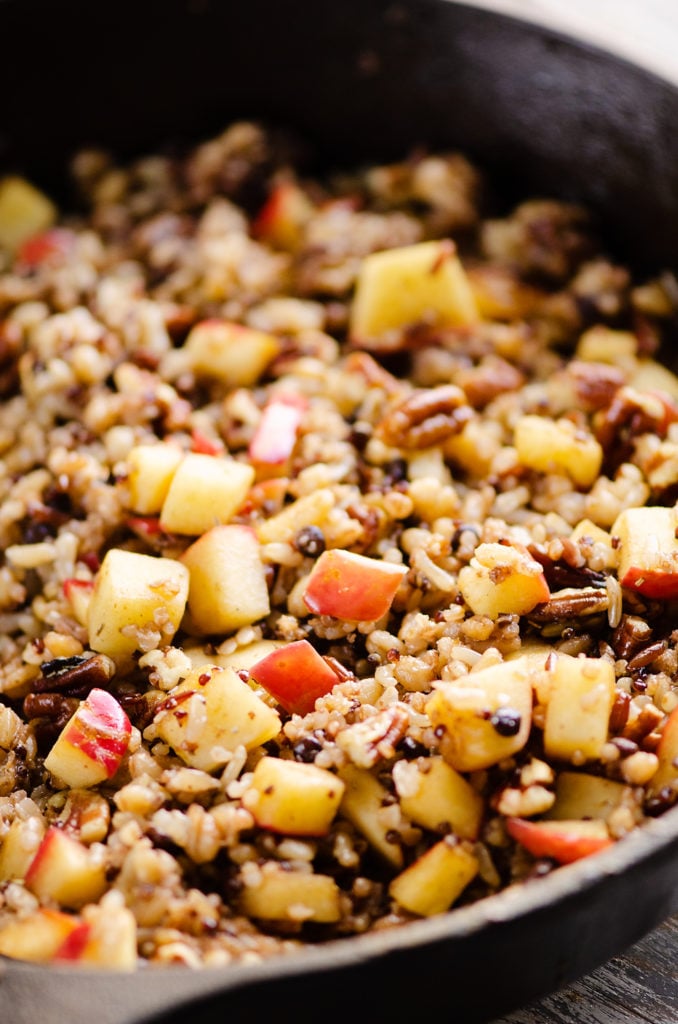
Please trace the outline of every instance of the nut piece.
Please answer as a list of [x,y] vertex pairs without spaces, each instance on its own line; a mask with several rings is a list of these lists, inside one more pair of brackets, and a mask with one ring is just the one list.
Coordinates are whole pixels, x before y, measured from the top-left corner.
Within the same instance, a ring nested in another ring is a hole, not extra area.
[[415,392],[400,402],[388,412],[377,427],[376,434],[387,444],[399,448],[416,449],[432,447],[459,433],[474,414],[466,399],[465,393],[457,386],[451,384]]

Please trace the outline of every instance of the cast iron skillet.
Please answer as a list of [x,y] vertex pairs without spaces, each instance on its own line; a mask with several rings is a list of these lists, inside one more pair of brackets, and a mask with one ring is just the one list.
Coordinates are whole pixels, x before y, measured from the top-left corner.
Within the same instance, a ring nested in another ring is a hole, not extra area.
[[[106,144],[124,155],[148,150],[170,138],[188,141],[219,130],[234,118],[258,117],[292,126],[313,143],[322,162],[349,165],[359,160],[399,158],[416,145],[462,148],[503,183],[506,200],[538,194],[581,200],[596,210],[614,252],[640,270],[678,267],[678,88],[638,67],[533,24],[442,0],[242,0],[118,0],[109,6],[81,0],[0,0],[0,97],[0,170],[20,169],[59,194],[64,161],[80,144]],[[626,948],[678,909],[678,812],[677,807],[599,855],[558,870],[546,878],[428,921],[343,941],[263,964],[193,972],[182,968],[144,969],[130,976],[0,961],[0,1008],[16,1024],[124,1024],[271,1020],[298,1024],[299,1019],[408,1022],[425,1018],[480,1024],[568,983]]]

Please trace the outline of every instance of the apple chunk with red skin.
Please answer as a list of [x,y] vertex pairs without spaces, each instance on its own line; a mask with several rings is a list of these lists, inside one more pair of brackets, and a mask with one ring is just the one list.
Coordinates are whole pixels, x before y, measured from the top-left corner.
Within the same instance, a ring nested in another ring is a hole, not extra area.
[[553,859],[562,864],[570,863],[595,853],[614,844],[603,820],[566,820],[530,821],[518,818],[508,818],[506,822],[506,828],[510,836],[526,848],[535,857]]
[[266,241],[275,248],[291,251],[297,247],[302,237],[304,227],[314,212],[314,204],[300,186],[295,181],[282,181],[277,183],[253,222],[252,231],[254,237]]
[[12,919],[0,930],[0,955],[35,963],[46,963],[61,958],[61,950],[74,950],[77,945],[82,943],[83,924],[78,917],[50,908],[41,908],[25,917]]
[[331,667],[307,640],[299,640],[287,644],[272,651],[250,668],[250,678],[273,696],[284,709],[290,713],[305,715],[314,709],[316,700],[330,692],[339,680],[337,675]]
[[678,706],[670,714],[663,727],[660,740],[656,750],[656,754],[658,758],[658,766],[657,771],[650,781],[648,788],[650,795],[656,795],[667,787],[673,787],[678,799]]
[[94,586],[93,581],[74,578],[67,578],[63,584],[63,592],[71,607],[73,615],[78,623],[83,626],[87,626],[88,618],[88,609]]
[[273,396],[264,407],[262,414],[248,449],[249,460],[255,467],[259,475],[285,472],[296,443],[298,431],[308,404],[304,396],[286,393]]
[[216,379],[231,387],[253,387],[269,364],[281,350],[281,343],[276,336],[238,323],[219,319],[207,319],[196,324],[191,330],[184,344],[184,351],[196,376]]
[[625,509],[618,516],[611,529],[612,538],[616,538],[619,562],[618,577],[622,586],[640,593],[647,598],[661,600],[678,599],[678,540],[675,535],[678,528],[678,508],[657,506]]
[[84,788],[101,783],[115,775],[128,748],[132,727],[127,714],[113,695],[102,689],[94,688],[81,703],[61,732],[45,759],[45,767],[58,782],[70,788]]
[[60,828],[52,826],[47,831],[25,875],[25,886],[42,901],[55,902],[69,909],[78,910],[89,903],[95,902],[101,897],[107,886],[105,861],[98,850],[86,846]]
[[63,262],[75,246],[76,236],[74,232],[68,229],[55,227],[31,236],[19,248],[17,254],[17,263],[23,267],[35,268],[50,263]]
[[311,612],[357,622],[371,622],[380,620],[389,610],[401,582],[408,571],[406,566],[372,558],[340,549],[331,549],[322,553],[316,562],[308,578],[303,599]]
[[66,937],[53,956],[53,961],[67,961],[83,965],[104,967],[108,970],[131,970],[137,965],[137,924],[133,913],[125,905],[121,894],[113,888],[97,903],[93,903],[83,908],[77,925]]

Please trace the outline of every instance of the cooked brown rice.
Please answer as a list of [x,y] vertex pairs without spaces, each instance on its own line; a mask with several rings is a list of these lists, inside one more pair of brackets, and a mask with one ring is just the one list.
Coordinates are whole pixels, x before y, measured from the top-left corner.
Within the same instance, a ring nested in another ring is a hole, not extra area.
[[[641,565],[622,575],[624,510],[673,513],[678,492],[678,380],[657,358],[676,323],[678,287],[670,273],[638,281],[605,250],[585,209],[532,197],[507,213],[492,210],[481,172],[459,153],[417,153],[399,163],[311,178],[276,134],[254,123],[238,123],[183,155],[153,155],[121,167],[106,152],[82,152],[71,165],[78,199],[62,216],[20,179],[0,186],[0,953],[35,960],[73,959],[118,968],[174,963],[197,967],[274,956],[310,943],[396,926],[539,878],[568,860],[623,838],[678,798],[678,638],[672,604],[678,596],[678,546],[664,545],[653,591],[642,577],[645,519],[631,519],[626,544],[638,544]],[[95,630],[90,596],[109,549],[188,564],[192,582],[209,567],[179,561],[210,528],[216,523],[251,527],[265,609],[212,632],[212,609],[156,607],[147,622],[133,617],[121,632],[132,654],[100,640],[101,627],[120,627],[114,607]],[[132,723],[127,751],[111,779],[73,787],[43,762],[91,689],[110,691]],[[391,606],[371,622],[315,611],[304,600],[310,575],[324,553],[339,550],[401,571]],[[154,458],[133,475],[140,446],[244,466],[245,496],[223,517],[201,490],[181,493],[177,520],[148,498]],[[205,706],[185,682],[224,668],[274,722],[262,741],[206,740]],[[250,670],[266,655],[307,640],[337,683],[302,714],[287,710]],[[258,812],[279,783],[257,790],[255,768],[272,760],[304,765],[337,803],[325,825],[304,825],[305,782],[271,824]],[[284,424],[253,448],[266,406],[277,401],[293,413],[293,443],[280,459],[265,451],[291,437]],[[416,254],[438,253],[424,273],[451,270],[445,297],[417,301]],[[247,328],[233,348],[227,368],[220,361],[220,321]],[[382,283],[370,286],[371,255],[388,250],[397,256]],[[29,206],[28,223],[8,227],[16,189]],[[561,821],[564,828],[524,836],[516,822]],[[44,840],[57,831],[75,842],[51,856]],[[527,713],[514,705],[514,680],[530,696]],[[573,846],[572,819],[594,837]],[[422,779],[441,771],[434,791],[422,796]],[[443,893],[441,905],[421,895],[428,887]],[[216,336],[199,348],[196,327]]]

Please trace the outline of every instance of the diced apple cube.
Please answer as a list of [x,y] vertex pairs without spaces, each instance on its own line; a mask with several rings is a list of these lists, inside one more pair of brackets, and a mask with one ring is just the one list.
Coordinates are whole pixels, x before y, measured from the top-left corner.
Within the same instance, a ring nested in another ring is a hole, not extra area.
[[257,764],[249,787],[241,797],[242,804],[253,816],[258,826],[276,832],[302,836],[322,836],[327,834],[340,804],[345,788],[344,782],[331,772],[312,765],[274,757],[263,757]]
[[557,776],[555,790],[556,800],[545,817],[556,820],[581,819],[597,819],[606,820],[614,810],[623,805],[629,793],[629,787],[622,782],[585,772],[562,771]]
[[617,549],[613,546],[611,533],[603,529],[586,517],[578,522],[572,531],[571,538],[575,543],[585,539],[594,543],[603,554],[606,568],[617,568],[619,557]]
[[255,477],[255,471],[252,466],[230,458],[223,458],[197,453],[188,453],[183,458],[173,474],[160,514],[160,527],[167,532],[197,536],[204,533],[215,525],[227,522],[243,503]]
[[36,268],[46,264],[61,264],[73,249],[77,240],[76,232],[66,228],[54,227],[33,235],[20,245],[16,253],[16,263],[22,267]]
[[168,443],[138,445],[131,449],[126,460],[128,467],[127,486],[129,490],[129,508],[140,515],[153,515],[160,512],[168,492],[171,480],[184,455],[182,451],[177,445]]
[[74,961],[79,964],[123,971],[133,970],[137,964],[137,923],[132,911],[125,906],[121,894],[112,890],[98,903],[84,907],[81,914],[83,934],[79,942],[77,934],[73,933],[56,953],[56,959]]
[[436,915],[448,910],[478,873],[479,865],[478,859],[462,845],[443,839],[427,851],[393,880],[389,886],[389,894],[402,907],[411,913],[425,917]]
[[48,963],[54,960],[59,950],[70,935],[81,928],[81,921],[75,916],[53,909],[41,908],[26,916],[12,919],[0,929],[0,955],[19,960],[36,963]]
[[484,811],[484,800],[463,776],[456,771],[440,756],[435,755],[410,762],[399,761],[394,767],[393,776],[403,813],[413,822],[432,831],[451,831],[457,836],[464,839],[476,839],[479,834]]
[[521,416],[517,421],[514,430],[514,442],[519,462],[530,469],[545,473],[565,473],[577,487],[589,488],[599,476],[603,455],[602,447],[593,435],[566,418],[555,420],[531,414]]
[[464,599],[474,613],[496,619],[502,614],[524,615],[538,604],[548,601],[550,593],[541,564],[531,557],[527,550],[515,545],[496,543],[483,543],[478,546],[468,565],[463,566],[458,575],[459,588]]
[[25,875],[25,886],[42,901],[55,902],[69,909],[78,910],[88,903],[97,901],[107,888],[106,864],[98,849],[84,845],[64,831],[56,827],[49,827]]
[[44,836],[45,828],[41,817],[36,815],[25,819],[14,819],[0,843],[0,882],[23,879],[28,868]]
[[223,653],[212,651],[211,645],[204,646],[184,646],[183,652],[190,660],[193,667],[205,666],[228,667],[234,668],[238,672],[249,671],[252,666],[272,652],[285,645],[285,641],[261,639],[237,648],[233,652]]
[[303,597],[305,604],[314,614],[331,616],[354,621],[377,621],[388,612],[407,570],[407,566],[369,557],[340,549],[330,549],[323,552],[314,565],[308,578]]
[[67,795],[66,801],[57,820],[60,825],[86,845],[96,842],[104,842],[109,832],[111,816],[111,809],[108,797],[92,789],[80,788],[70,789]]
[[624,509],[617,517],[611,529],[612,538],[616,538],[618,557],[618,577],[621,585],[652,599],[667,600],[678,598],[678,541],[676,534],[678,527],[678,511],[676,507],[652,506]]
[[286,870],[271,861],[263,866],[259,878],[251,884],[246,882],[238,898],[239,911],[249,917],[277,921],[333,923],[341,918],[340,890],[332,877],[320,874]]
[[516,753],[525,746],[531,729],[532,698],[531,665],[526,656],[478,670],[453,682],[438,682],[426,705],[426,711],[439,739],[440,752],[451,767],[460,772],[474,771],[487,768]]
[[45,759],[44,765],[58,785],[76,789],[96,785],[114,776],[118,769],[128,748],[132,727],[127,714],[113,695],[99,688],[93,688],[77,709],[60,733]]
[[509,835],[522,845],[537,858],[550,858],[562,864],[570,863],[598,852],[612,845],[613,841],[604,822],[600,820],[531,821],[518,818],[510,818],[505,822]]
[[579,657],[558,653],[549,662],[547,671],[548,679],[548,694],[545,713],[543,742],[547,757],[569,761],[581,759],[594,760],[600,757],[602,749],[608,738],[610,715],[616,692],[614,664],[606,659]]
[[156,646],[168,644],[178,628],[184,614],[188,595],[189,571],[181,562],[114,548],[106,553],[96,578],[88,609],[88,628],[90,645],[93,650],[106,654],[116,661],[129,661],[135,652],[142,649],[145,633],[150,630],[159,632],[160,638]]
[[479,319],[473,292],[452,241],[447,239],[417,243],[413,245],[376,252],[364,258],[359,272],[350,317],[350,339],[360,345],[371,341],[388,343],[389,334],[421,323],[439,326],[473,324]]
[[487,476],[491,471],[492,463],[501,446],[492,428],[487,426],[480,418],[473,417],[465,422],[461,430],[447,438],[443,444],[443,451],[447,460],[459,467],[476,478]]
[[90,602],[94,587],[93,581],[74,578],[69,578],[64,581],[63,586],[64,595],[70,604],[73,615],[76,621],[81,625],[86,627],[88,620],[88,611]]
[[12,252],[33,236],[51,227],[57,217],[57,210],[51,200],[33,185],[23,178],[16,176],[8,176],[0,180],[0,246]]
[[634,370],[629,379],[629,385],[638,391],[663,392],[674,401],[678,401],[678,375],[664,365],[649,357],[645,357],[638,360]]
[[335,508],[336,500],[333,492],[329,487],[320,489],[302,496],[283,508],[276,514],[257,523],[255,527],[258,538],[261,544],[290,542],[299,530],[310,525],[322,526],[330,513]]
[[250,750],[274,738],[280,731],[280,717],[276,710],[270,707],[230,668],[200,666],[191,670],[186,678],[171,690],[156,712],[154,723],[158,736],[170,745],[181,759],[191,767],[211,772],[227,763],[233,751],[241,745]]
[[316,700],[330,692],[339,680],[335,672],[308,641],[301,639],[278,647],[250,667],[250,678],[262,687],[282,705],[288,712],[303,715],[307,714],[314,709]]
[[255,518],[263,515],[276,516],[283,507],[289,484],[289,476],[264,476],[251,487],[243,504],[238,511],[238,516],[249,516]]
[[274,335],[225,320],[211,319],[200,322],[192,328],[185,342],[184,349],[196,374],[217,379],[232,387],[250,387],[255,384],[281,349],[281,343]]
[[403,853],[399,844],[391,840],[391,826],[384,812],[392,800],[384,787],[370,771],[349,764],[340,769],[339,776],[346,786],[340,808],[341,813],[362,833],[376,852],[388,863],[399,870],[403,865]]
[[467,274],[480,316],[484,319],[506,321],[522,320],[534,312],[544,300],[546,293],[535,286],[528,284],[513,270],[498,263],[494,264],[484,262],[467,268]]
[[259,477],[269,474],[282,474],[286,472],[297,441],[297,435],[308,404],[304,397],[293,394],[279,394],[273,396],[266,404],[248,449],[248,456]]
[[636,365],[636,360],[638,349],[638,339],[635,333],[629,331],[617,330],[601,325],[595,325],[582,333],[577,344],[575,355],[577,359],[589,362],[596,362],[610,364],[624,369],[628,372],[634,372]]
[[302,240],[304,227],[313,214],[315,206],[304,190],[295,181],[282,181],[276,184],[254,221],[252,227],[254,237],[268,242],[272,247],[289,251],[295,250]]
[[189,572],[188,610],[192,630],[203,635],[229,633],[265,617],[270,611],[269,593],[258,540],[250,527],[237,524],[225,524],[208,530],[183,553],[181,561]]

